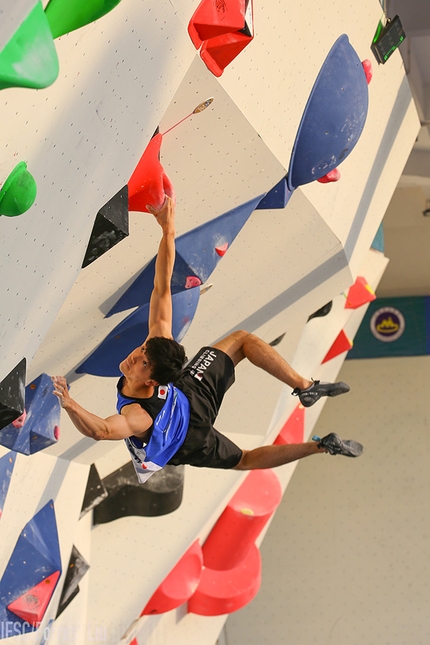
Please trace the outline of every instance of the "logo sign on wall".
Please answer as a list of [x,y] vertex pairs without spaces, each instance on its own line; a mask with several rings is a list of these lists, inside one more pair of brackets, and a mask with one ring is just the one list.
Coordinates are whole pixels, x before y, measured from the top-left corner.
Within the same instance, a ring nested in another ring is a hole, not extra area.
[[405,329],[405,319],[402,313],[397,309],[393,307],[379,307],[373,314],[370,321],[370,330],[374,337],[380,341],[388,343],[398,340],[402,335]]
[[419,296],[380,298],[370,303],[355,337],[353,348],[348,352],[347,359],[388,357],[430,355],[430,295],[428,296]]

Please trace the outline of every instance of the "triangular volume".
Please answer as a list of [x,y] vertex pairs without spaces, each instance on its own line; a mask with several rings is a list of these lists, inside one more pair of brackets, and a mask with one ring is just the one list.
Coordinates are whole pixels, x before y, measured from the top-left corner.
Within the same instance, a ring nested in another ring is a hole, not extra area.
[[80,28],[100,18],[109,12],[118,5],[121,0],[50,0],[45,10],[46,15],[54,38],[57,38],[65,34]]
[[260,202],[257,206],[255,210],[270,209],[281,209],[285,208],[292,194],[292,192],[288,190],[286,178],[285,176],[281,181],[272,188]]
[[199,277],[202,283],[206,282],[209,277],[216,267],[222,256],[222,251],[230,246],[246,223],[260,201],[261,195],[247,202],[200,226],[177,238],[176,243],[177,252],[194,273]]
[[27,523],[19,539],[23,539],[30,546],[40,553],[45,559],[51,563],[53,569],[61,570],[61,559],[59,549],[58,534],[54,506],[51,500]]
[[332,359],[341,354],[348,351],[352,348],[353,344],[351,340],[347,337],[344,331],[342,330],[337,337],[332,346],[324,358],[322,362],[323,363],[327,362]]
[[12,474],[16,459],[16,452],[9,452],[0,459],[0,518],[2,515],[4,506],[10,483]]
[[[21,629],[23,630],[44,614],[62,569],[58,538],[58,534],[53,501],[51,500],[26,524],[19,536],[0,581],[0,611],[5,604],[13,604],[13,615],[8,614],[8,621],[25,615]],[[34,596],[34,602],[31,597]],[[15,604],[20,599],[22,600]]]
[[123,239],[129,235],[128,194],[128,186],[125,186],[101,208],[97,214],[93,228],[83,262],[82,268],[87,266],[109,250]]
[[33,454],[48,447],[57,442],[58,437],[61,408],[58,398],[52,394],[52,380],[47,374],[43,374],[38,377],[25,388],[25,404],[26,416],[22,423],[18,424],[13,422],[0,433],[0,444],[26,455]]
[[170,197],[174,198],[174,192],[173,187],[160,162],[159,158],[162,141],[162,134],[158,132],[151,140],[145,150],[128,183],[129,196],[128,203],[128,207],[130,211],[148,212],[147,205],[157,208],[161,208],[165,200],[166,195]]
[[365,304],[371,302],[376,299],[376,296],[372,289],[368,284],[364,277],[357,277],[356,281],[349,289],[345,304],[345,308],[350,309],[356,309]]
[[[76,369],[76,373],[85,373],[100,376],[120,376],[119,365],[132,350],[141,343],[148,333],[149,304],[139,308],[127,317],[116,327],[110,333],[87,359]],[[184,290],[172,296],[173,315],[172,320],[172,337],[179,342],[183,339],[194,317],[199,300],[200,292],[198,287]]]
[[61,573],[60,571],[56,571],[33,587],[31,588],[22,595],[7,605],[7,609],[23,620],[27,622],[34,627],[42,621]]
[[55,81],[59,72],[59,63],[50,28],[41,3],[38,2],[0,53],[0,89],[15,87],[24,87],[38,89],[47,87]]
[[106,498],[108,494],[95,465],[93,463],[90,468],[88,479],[80,516],[81,517],[94,508],[104,499]]
[[[206,281],[251,215],[262,196],[261,195],[235,208],[175,239],[176,254],[171,285],[172,296],[187,288],[187,279],[191,276],[199,279],[202,284]],[[149,303],[153,286],[155,267],[155,258],[153,258],[108,312],[107,317],[119,312],[136,307],[140,307]]]
[[[25,406],[25,387],[26,365],[26,360],[24,357],[0,383],[0,430],[8,425],[13,421],[23,414]],[[0,441],[1,439],[1,431],[0,433]]]
[[287,420],[281,430],[274,442],[275,445],[302,443],[304,436],[304,429],[305,409],[300,403]]
[[251,21],[247,9],[250,4],[250,0],[245,3],[245,0],[224,0],[221,2],[213,2],[213,0],[202,0],[193,15],[188,26],[188,31],[194,46],[198,49],[203,41],[214,38],[223,34],[252,28],[252,8],[251,11]]
[[79,583],[82,579],[90,567],[90,566],[83,557],[75,546],[73,544],[72,552],[70,558],[58,607],[57,617],[61,614],[71,601],[75,597],[79,591]]

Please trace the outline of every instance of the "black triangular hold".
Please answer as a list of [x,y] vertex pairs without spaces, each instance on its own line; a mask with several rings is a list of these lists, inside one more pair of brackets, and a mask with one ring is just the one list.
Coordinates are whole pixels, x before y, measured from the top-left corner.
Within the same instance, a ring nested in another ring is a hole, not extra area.
[[126,185],[100,209],[97,214],[86,252],[82,266],[84,268],[97,259],[123,239],[129,235],[128,191],[128,186]]
[[325,305],[309,316],[307,322],[313,318],[318,317],[322,317],[326,315],[331,311],[332,305],[332,300]]
[[70,558],[58,607],[56,618],[61,614],[79,592],[79,583],[90,567],[90,566],[79,552],[75,545],[73,545]]
[[4,428],[16,419],[23,414],[25,406],[25,389],[26,367],[26,360],[24,357],[0,383],[0,429]]
[[277,346],[282,341],[286,334],[286,332],[281,335],[273,340],[273,341],[268,344],[271,346]]
[[100,477],[95,464],[92,464],[90,468],[88,479],[80,516],[81,517],[94,508],[104,499],[107,497],[108,493]]

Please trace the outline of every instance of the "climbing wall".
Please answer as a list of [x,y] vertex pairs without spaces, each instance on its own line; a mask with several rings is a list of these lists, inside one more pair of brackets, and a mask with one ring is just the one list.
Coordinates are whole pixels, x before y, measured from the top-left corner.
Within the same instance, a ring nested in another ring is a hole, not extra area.
[[[162,197],[173,188],[177,202],[177,262],[174,275],[174,333],[185,345],[189,357],[233,330],[245,329],[261,336],[307,377],[335,380],[388,260],[371,246],[420,126],[400,58],[395,53],[387,65],[378,67],[369,46],[382,11],[377,0],[367,0],[353,8],[335,0],[329,11],[319,3],[245,2],[204,3],[193,0],[107,2],[51,0],[42,4],[23,0],[0,10],[0,85],[2,99],[0,178],[0,358],[0,543],[0,638],[26,643],[158,643],[174,638],[176,643],[215,643],[228,614],[246,604],[257,593],[261,570],[259,546],[296,465],[289,465],[254,480],[247,473],[175,468],[152,486],[139,487],[130,471],[128,454],[122,442],[95,442],[79,434],[46,387],[51,374],[65,374],[75,400],[102,418],[114,413],[118,356],[129,351],[126,342],[144,340],[159,228],[145,209],[148,194]],[[304,411],[286,387],[249,365],[239,365],[236,386],[228,393],[216,426],[244,448],[306,440],[313,431],[324,402]],[[229,558],[225,550],[214,556],[213,543],[223,544],[226,512],[235,528],[243,557]],[[231,595],[226,579],[239,578],[245,587]],[[323,140],[317,146],[306,143],[313,132]],[[371,58],[374,78],[365,74]],[[227,26],[219,12],[233,16]],[[264,495],[257,505],[255,489]],[[216,579],[217,595],[209,589]]]

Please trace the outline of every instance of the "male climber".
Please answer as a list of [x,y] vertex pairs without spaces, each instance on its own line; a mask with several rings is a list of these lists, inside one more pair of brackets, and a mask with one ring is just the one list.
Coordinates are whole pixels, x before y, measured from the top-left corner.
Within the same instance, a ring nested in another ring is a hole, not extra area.
[[262,446],[252,450],[243,450],[215,429],[214,424],[225,393],[234,381],[235,366],[245,358],[290,387],[305,407],[311,406],[323,396],[335,396],[348,392],[350,388],[344,383],[323,383],[306,379],[293,370],[275,349],[254,335],[245,331],[235,331],[212,346],[202,348],[184,369],[186,358],[184,348],[172,338],[172,302],[170,286],[175,258],[175,236],[174,203],[168,196],[160,210],[148,206],[163,231],[155,266],[154,285],[150,301],[147,339],[119,364],[122,375],[117,386],[117,414],[103,419],[86,410],[70,397],[65,377],[53,377],[54,391],[75,426],[83,435],[98,440],[125,440],[140,482],[145,482],[152,473],[166,465],[189,464],[200,467],[246,470],[271,468],[318,453],[340,454],[351,457],[359,456],[364,448],[355,441],[343,441],[334,432],[316,441],[296,444]]

